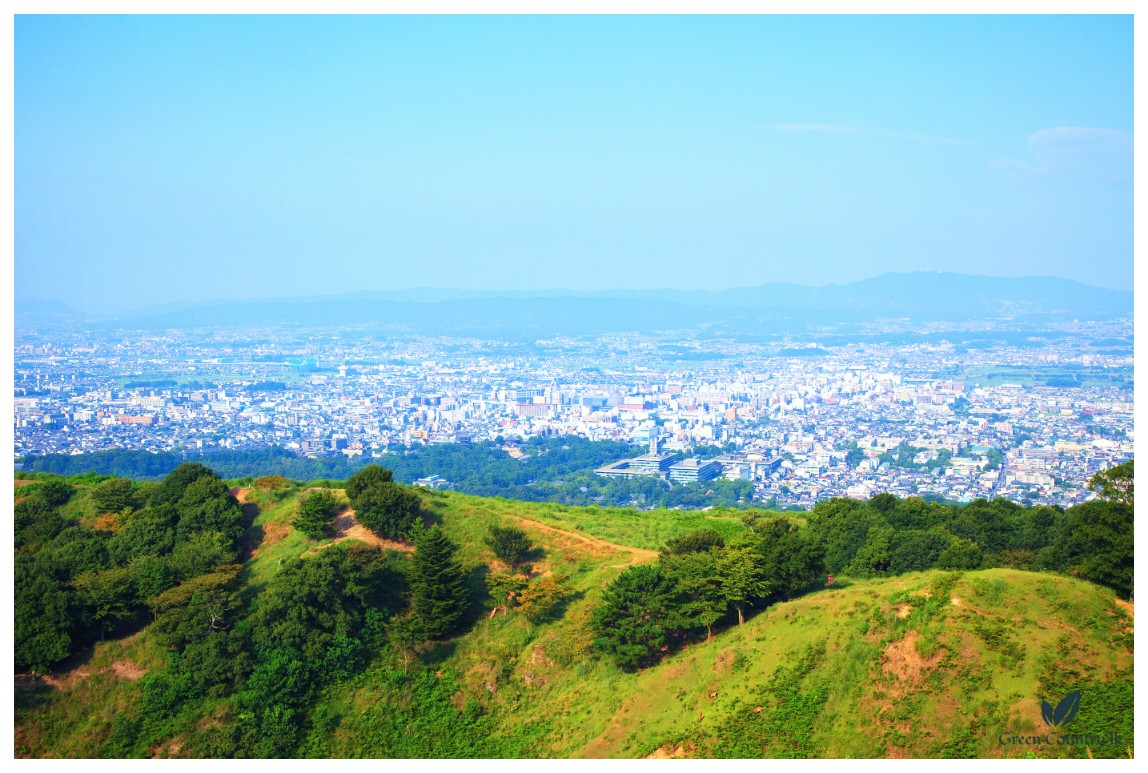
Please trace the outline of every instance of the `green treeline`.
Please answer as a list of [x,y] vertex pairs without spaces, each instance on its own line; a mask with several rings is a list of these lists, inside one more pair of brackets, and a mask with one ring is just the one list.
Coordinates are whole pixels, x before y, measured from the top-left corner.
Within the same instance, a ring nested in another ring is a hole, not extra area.
[[1066,510],[1050,507],[1025,507],[1003,499],[975,501],[963,507],[881,494],[865,502],[840,498],[818,503],[809,515],[804,529],[785,519],[746,515],[748,529],[728,544],[718,533],[703,529],[667,543],[657,564],[630,568],[607,587],[593,622],[597,647],[627,671],[651,665],[691,641],[710,636],[715,628],[742,622],[748,612],[791,597],[837,574],[866,578],[933,569],[964,570],[999,567],[1060,572],[1113,588],[1122,598],[1129,598],[1133,587],[1133,465],[1131,461],[1094,476],[1089,485],[1104,497]]
[[[618,480],[600,477],[593,471],[604,464],[633,455],[634,449],[623,442],[593,441],[578,437],[534,438],[521,442],[522,459],[511,458],[499,443],[433,444],[385,454],[373,461],[390,470],[398,482],[407,483],[436,474],[450,481],[458,491],[479,496],[496,496],[532,502],[553,502],[573,506],[600,505],[606,507],[640,506],[650,508],[749,507],[753,495],[750,481],[713,480],[703,484],[673,485],[653,479]],[[253,451],[233,451],[186,457],[178,453],[114,450],[75,455],[53,454],[25,458],[24,470],[69,476],[92,472],[135,478],[160,478],[186,460],[202,462],[229,479],[277,475],[296,480],[345,480],[368,464],[369,460],[349,460],[342,455],[309,459],[277,447]]]

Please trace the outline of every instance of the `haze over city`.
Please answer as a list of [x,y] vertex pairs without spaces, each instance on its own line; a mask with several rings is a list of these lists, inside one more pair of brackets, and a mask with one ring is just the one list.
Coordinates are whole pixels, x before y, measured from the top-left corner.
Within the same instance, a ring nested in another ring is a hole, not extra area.
[[1132,17],[176,17],[20,16],[15,20],[15,294],[18,302],[54,300],[97,314],[157,304],[441,287],[480,290],[724,289],[782,282],[821,285],[855,281],[892,271],[941,271],[1000,276],[1056,276],[1114,289],[1132,289]]

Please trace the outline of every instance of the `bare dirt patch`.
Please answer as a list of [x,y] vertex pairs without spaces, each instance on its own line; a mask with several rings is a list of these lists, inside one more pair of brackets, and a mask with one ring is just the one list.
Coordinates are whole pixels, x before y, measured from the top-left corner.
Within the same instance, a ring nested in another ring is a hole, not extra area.
[[882,665],[883,673],[896,676],[900,682],[917,683],[937,666],[945,652],[941,647],[928,658],[922,657],[915,646],[918,635],[917,631],[909,631],[903,638],[888,645],[885,650]]
[[14,487],[21,487],[31,485],[38,483],[42,483],[43,481],[32,479],[14,479]]
[[537,643],[532,646],[529,661],[531,665],[550,668],[554,666],[554,662],[546,653],[544,647]]
[[653,752],[645,757],[645,759],[686,759],[691,757],[692,752],[696,751],[696,747],[692,743],[688,743],[674,746],[663,745],[659,747]]
[[735,660],[736,660],[737,654],[733,648],[725,648],[718,653],[713,665],[713,672],[715,676],[722,676],[730,671]]
[[896,614],[898,618],[905,619],[911,615],[913,608],[911,604],[905,603],[896,607]]
[[410,543],[384,539],[357,522],[353,509],[346,509],[335,519],[336,536],[332,542],[314,549],[318,550],[346,540],[357,540],[377,547],[384,550],[393,550],[403,552],[412,552],[416,549]]
[[70,690],[78,684],[92,675],[92,671],[88,667],[80,666],[73,669],[54,673],[37,677],[32,675],[33,680],[37,679],[42,682],[58,689],[65,690]]
[[263,548],[270,547],[285,538],[290,532],[290,525],[284,522],[274,522],[266,524],[264,529],[263,537],[258,547]]
[[146,675],[147,671],[136,663],[124,660],[112,662],[112,670],[117,677],[125,679],[129,681],[136,681]]
[[181,738],[175,738],[169,742],[159,744],[151,748],[151,757],[154,759],[163,759],[178,756],[182,749],[183,741]]

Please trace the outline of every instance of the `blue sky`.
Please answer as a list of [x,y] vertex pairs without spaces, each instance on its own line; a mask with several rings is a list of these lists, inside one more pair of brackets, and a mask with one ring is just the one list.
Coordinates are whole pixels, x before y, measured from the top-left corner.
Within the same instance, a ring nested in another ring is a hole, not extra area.
[[326,294],[423,286],[492,289],[728,288],[773,282],[841,283],[892,271],[945,270],[1008,276],[1051,275],[1131,290],[1133,269],[1133,26],[1131,17],[212,17],[20,16],[15,23],[15,287],[17,300],[58,299],[88,311],[108,311],[176,301]]

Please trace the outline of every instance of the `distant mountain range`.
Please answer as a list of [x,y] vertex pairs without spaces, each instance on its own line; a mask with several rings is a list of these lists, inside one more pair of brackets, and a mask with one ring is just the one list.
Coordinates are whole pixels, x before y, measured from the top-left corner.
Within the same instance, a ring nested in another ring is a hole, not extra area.
[[1013,329],[1044,325],[1052,320],[1117,318],[1133,314],[1133,293],[1097,287],[1070,280],[1048,277],[1008,278],[922,272],[894,273],[840,285],[811,286],[779,283],[720,291],[689,290],[533,291],[471,291],[425,288],[319,297],[178,304],[146,308],[125,314],[92,318],[57,302],[16,303],[17,325],[79,325],[107,328],[163,329],[208,327],[227,328],[255,325],[360,326],[382,333],[439,334],[513,339],[695,329],[713,335],[784,335],[827,326],[856,326],[882,319],[904,319],[913,323],[994,321]]

